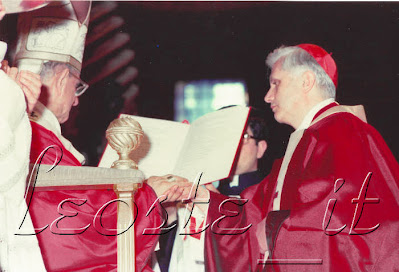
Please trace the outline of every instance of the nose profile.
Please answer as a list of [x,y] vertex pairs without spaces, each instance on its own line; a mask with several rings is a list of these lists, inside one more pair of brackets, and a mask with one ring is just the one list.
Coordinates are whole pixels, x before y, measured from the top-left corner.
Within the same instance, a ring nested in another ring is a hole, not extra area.
[[267,103],[271,103],[273,99],[273,97],[272,92],[271,87],[267,92],[264,98],[264,101]]

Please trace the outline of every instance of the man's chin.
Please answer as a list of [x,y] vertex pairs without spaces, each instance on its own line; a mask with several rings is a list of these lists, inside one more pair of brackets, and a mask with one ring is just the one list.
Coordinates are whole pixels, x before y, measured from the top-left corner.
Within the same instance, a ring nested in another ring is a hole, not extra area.
[[281,115],[280,117],[276,111],[274,114],[274,119],[279,123],[283,123],[282,118],[281,120]]
[[277,122],[281,124],[292,126],[292,123],[288,122],[286,118],[279,116],[275,114],[274,117]]
[[59,123],[62,124],[66,122],[69,118],[69,114],[68,116],[60,118],[59,120],[58,118]]

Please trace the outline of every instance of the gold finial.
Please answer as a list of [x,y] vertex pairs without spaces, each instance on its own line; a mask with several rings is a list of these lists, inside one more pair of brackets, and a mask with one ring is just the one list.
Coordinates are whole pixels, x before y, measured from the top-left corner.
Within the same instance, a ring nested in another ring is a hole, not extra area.
[[134,161],[129,158],[129,154],[135,149],[139,146],[144,133],[140,125],[137,121],[130,117],[122,117],[115,120],[111,122],[106,131],[106,137],[110,146],[118,153],[119,159],[112,164],[111,168],[122,169],[138,169],[137,165]]

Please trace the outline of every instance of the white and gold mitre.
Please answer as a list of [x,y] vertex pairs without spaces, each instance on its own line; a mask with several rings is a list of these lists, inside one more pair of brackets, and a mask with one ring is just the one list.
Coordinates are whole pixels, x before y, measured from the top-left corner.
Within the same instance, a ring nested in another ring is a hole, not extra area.
[[88,26],[91,2],[87,1],[68,1],[51,1],[46,7],[33,11],[20,14],[18,20],[18,41],[15,56],[15,63],[20,70],[29,70],[36,73],[40,73],[43,63],[47,61],[54,61],[71,64],[80,73],[82,66],[83,55],[85,42]]

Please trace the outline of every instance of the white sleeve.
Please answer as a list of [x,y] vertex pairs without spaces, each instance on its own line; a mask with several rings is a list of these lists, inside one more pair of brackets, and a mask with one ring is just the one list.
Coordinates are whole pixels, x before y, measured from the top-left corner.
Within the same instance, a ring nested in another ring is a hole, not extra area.
[[0,184],[0,191],[8,190],[13,185],[13,181],[20,180],[20,176],[26,173],[26,169],[28,161],[31,135],[31,131],[26,113],[26,105],[23,93],[19,86],[2,71],[0,71],[0,97],[3,97],[0,101],[0,169],[1,173]]

